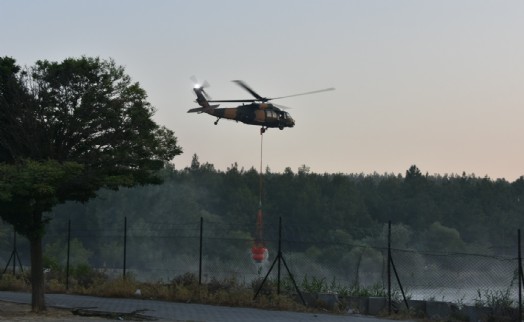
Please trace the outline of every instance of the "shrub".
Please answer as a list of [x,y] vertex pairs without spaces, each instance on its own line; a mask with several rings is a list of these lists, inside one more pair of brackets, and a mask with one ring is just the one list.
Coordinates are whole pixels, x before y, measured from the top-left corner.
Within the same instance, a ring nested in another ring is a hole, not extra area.
[[5,291],[31,291],[30,277],[29,273],[25,272],[18,274],[14,275],[10,274],[4,274],[0,275],[0,290]]

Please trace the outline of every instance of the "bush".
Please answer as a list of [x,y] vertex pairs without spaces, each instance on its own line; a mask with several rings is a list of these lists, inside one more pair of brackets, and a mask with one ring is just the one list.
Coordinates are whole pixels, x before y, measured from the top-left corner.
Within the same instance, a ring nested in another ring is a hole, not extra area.
[[78,286],[85,288],[90,288],[95,282],[98,284],[108,279],[107,275],[103,272],[95,270],[87,265],[81,264],[71,268],[70,273],[71,276]]
[[30,274],[26,272],[14,275],[10,274],[4,274],[0,275],[0,290],[5,291],[26,291],[26,292],[31,290]]

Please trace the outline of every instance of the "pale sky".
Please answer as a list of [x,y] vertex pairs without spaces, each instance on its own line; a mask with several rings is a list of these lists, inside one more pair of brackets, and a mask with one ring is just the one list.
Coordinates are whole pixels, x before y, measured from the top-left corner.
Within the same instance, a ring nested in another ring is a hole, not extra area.
[[259,167],[260,136],[258,127],[221,119],[216,127],[215,118],[205,114],[187,114],[188,109],[197,107],[190,79],[193,75],[212,84],[207,91],[214,99],[251,98],[230,80],[242,79],[263,96],[276,97],[335,86],[335,91],[274,101],[288,107],[297,125],[290,130],[269,129],[264,136],[264,164],[274,172],[281,172],[288,166],[295,172],[303,163],[316,173],[404,173],[413,163],[428,174],[472,174],[514,181],[524,173],[524,0],[443,0],[425,1],[372,0],[292,1],[208,1],[50,0],[46,1],[0,0],[0,55],[14,57],[20,65],[33,65],[39,58],[58,62],[68,57],[93,56],[113,59],[148,92],[150,102],[158,109],[154,120],[174,131],[185,153],[173,160],[178,170],[188,166],[193,154],[223,170],[235,162],[246,169]]

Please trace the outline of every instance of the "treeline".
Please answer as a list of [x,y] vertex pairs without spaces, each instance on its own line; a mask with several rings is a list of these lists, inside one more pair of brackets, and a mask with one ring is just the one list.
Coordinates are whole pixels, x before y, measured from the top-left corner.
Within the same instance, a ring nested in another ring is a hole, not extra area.
[[516,244],[517,228],[524,227],[524,176],[512,182],[471,175],[426,175],[415,166],[411,166],[404,175],[384,174],[312,174],[305,165],[295,172],[288,168],[282,173],[274,173],[266,169],[262,179],[263,193],[260,197],[260,176],[256,169],[240,169],[235,163],[225,171],[219,171],[210,163],[201,164],[195,154],[190,167],[179,170],[169,167],[163,170],[164,184],[156,186],[145,186],[115,191],[102,191],[98,197],[85,205],[70,203],[58,207],[51,216],[53,220],[48,228],[50,233],[64,227],[66,218],[74,218],[75,224],[87,230],[121,229],[121,218],[125,215],[136,230],[148,223],[156,223],[161,227],[172,224],[196,223],[202,218],[213,225],[228,225],[231,235],[249,238],[254,235],[256,214],[261,196],[266,226],[275,228],[279,217],[284,218],[288,238],[307,241],[343,243],[347,244],[366,243],[373,245],[385,244],[385,224],[391,220],[393,224],[394,247],[439,252],[476,252],[496,254],[511,253]]

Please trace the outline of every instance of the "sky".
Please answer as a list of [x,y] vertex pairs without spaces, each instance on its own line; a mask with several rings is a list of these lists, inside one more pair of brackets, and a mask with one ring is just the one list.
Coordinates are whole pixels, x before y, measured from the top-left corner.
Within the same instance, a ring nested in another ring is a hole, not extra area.
[[[474,174],[478,177],[503,178],[511,182],[524,174],[524,0],[450,0],[324,0],[209,1],[57,0],[0,0],[0,56],[12,56],[21,66],[31,66],[38,60],[61,61],[65,58],[87,56],[113,60],[147,91],[149,101],[156,109],[155,122],[173,130],[184,153],[172,160],[178,170],[188,166],[196,153],[201,163],[207,162],[224,171],[236,162],[241,169],[259,168],[261,139],[258,127],[226,120],[214,125],[215,118],[205,114],[188,114],[186,110],[196,107],[192,76],[210,83],[207,93],[214,99],[252,98],[231,80],[242,79],[262,96],[275,97],[333,87],[335,91],[283,99],[274,102],[290,107],[288,111],[297,122],[294,128],[268,130],[263,136],[263,165],[273,172],[282,172],[287,166],[295,172],[304,164],[314,173],[404,174],[412,164],[428,175]],[[233,103],[225,103],[220,107],[232,107]]]

